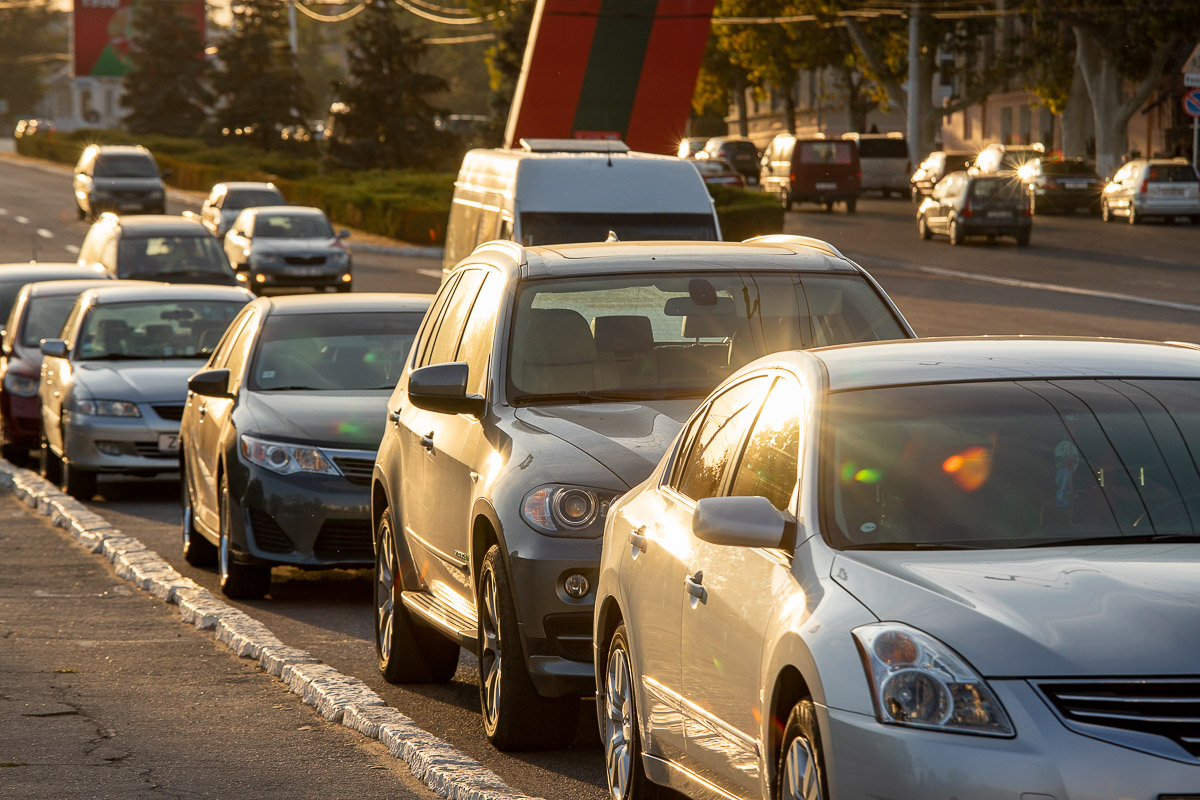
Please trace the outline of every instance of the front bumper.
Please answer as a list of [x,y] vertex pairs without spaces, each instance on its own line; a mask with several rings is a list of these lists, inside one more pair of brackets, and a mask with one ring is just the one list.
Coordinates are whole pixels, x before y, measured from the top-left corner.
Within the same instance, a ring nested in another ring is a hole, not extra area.
[[1200,761],[1189,763],[1159,757],[1081,735],[1067,729],[1030,685],[1023,681],[991,681],[991,686],[1007,710],[1018,734],[1010,739],[918,730],[878,723],[875,717],[829,708],[817,708],[824,730],[829,731],[824,753],[832,798],[870,797],[879,800],[948,800],[955,797],[978,800],[1156,800],[1163,796],[1195,797],[1200,793]]
[[135,196],[117,196],[109,195],[89,198],[89,204],[92,215],[98,215],[103,212],[110,211],[117,213],[147,213],[152,214],[161,213],[165,207],[165,195],[161,194],[154,195],[144,194]]
[[4,444],[19,448],[36,448],[40,443],[41,424],[39,398],[35,395],[31,397],[20,397],[6,390],[0,390],[0,418],[3,422],[2,429],[2,439]]
[[[138,404],[142,417],[115,417],[93,416],[70,412],[64,414],[64,429],[65,453],[74,469],[107,473],[152,474],[177,470],[179,454],[177,446],[179,422],[160,418],[147,404]],[[173,437],[175,449],[162,449],[160,437]]]
[[276,266],[264,267],[252,265],[249,269],[247,287],[251,289],[274,287],[326,287],[349,286],[352,281],[352,267],[348,264],[344,267],[333,267],[326,265],[302,266]]

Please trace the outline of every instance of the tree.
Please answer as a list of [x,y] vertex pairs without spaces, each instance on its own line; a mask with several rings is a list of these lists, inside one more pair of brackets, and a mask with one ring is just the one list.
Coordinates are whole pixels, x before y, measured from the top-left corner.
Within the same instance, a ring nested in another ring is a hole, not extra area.
[[44,80],[49,69],[57,63],[67,61],[65,14],[52,8],[50,3],[39,5],[25,5],[17,4],[0,8],[0,100],[7,101],[9,115],[13,118],[32,115],[36,104],[44,94]]
[[489,76],[489,84],[492,92],[490,105],[492,119],[487,132],[488,138],[499,144],[503,141],[527,47],[534,14],[537,3],[532,0],[471,0],[468,6],[481,15],[495,15],[491,20],[495,41],[484,54]]
[[217,128],[228,136],[241,131],[257,138],[263,150],[270,150],[279,139],[279,130],[285,127],[305,124],[309,101],[297,68],[296,60],[287,43],[286,7],[284,0],[240,0],[233,8],[233,24],[231,32],[221,43],[218,51],[221,67],[213,81],[218,98],[215,120]]
[[426,46],[401,26],[391,3],[386,0],[373,0],[356,19],[348,52],[348,77],[338,97],[345,107],[335,122],[331,153],[336,163],[351,168],[383,167],[388,168],[412,167],[440,160],[439,145],[441,138],[434,126],[434,115],[440,112],[426,98],[446,88],[442,78],[419,72],[418,64]]
[[176,136],[193,136],[206,119],[211,96],[205,84],[207,64],[204,58],[204,42],[200,26],[195,18],[182,13],[180,3],[169,0],[142,1],[135,4],[133,12],[130,66],[123,79],[123,103],[128,110],[124,120],[131,133],[155,133]]

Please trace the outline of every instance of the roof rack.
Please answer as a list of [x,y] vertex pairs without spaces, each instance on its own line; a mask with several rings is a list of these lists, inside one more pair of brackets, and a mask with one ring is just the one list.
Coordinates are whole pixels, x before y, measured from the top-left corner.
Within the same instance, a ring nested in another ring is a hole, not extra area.
[[523,150],[530,152],[598,153],[602,154],[615,153],[629,153],[630,147],[620,139],[572,139],[522,138],[519,142]]

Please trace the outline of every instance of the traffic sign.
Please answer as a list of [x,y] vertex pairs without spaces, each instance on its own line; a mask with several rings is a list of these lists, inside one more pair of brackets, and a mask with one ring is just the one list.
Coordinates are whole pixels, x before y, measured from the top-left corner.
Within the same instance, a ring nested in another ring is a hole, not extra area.
[[1200,44],[1197,45],[1183,65],[1181,71],[1184,77],[1184,83],[1185,87],[1200,87]]
[[1200,117],[1200,88],[1195,88],[1188,91],[1183,97],[1182,103],[1184,111],[1189,115],[1193,117]]

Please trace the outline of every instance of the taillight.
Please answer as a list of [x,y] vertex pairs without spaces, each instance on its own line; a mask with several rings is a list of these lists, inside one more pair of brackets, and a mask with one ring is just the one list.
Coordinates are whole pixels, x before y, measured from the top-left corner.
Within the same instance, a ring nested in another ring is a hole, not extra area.
[[1026,195],[1023,210],[1023,215],[1029,217],[1033,216],[1033,203],[1032,196]]
[[971,198],[968,196],[964,203],[961,211],[960,216],[970,218],[968,217],[973,217],[973,210],[971,206]]
[[1143,194],[1147,193],[1148,187],[1148,181],[1144,180],[1141,183],[1139,191],[1142,195]]
[[795,173],[793,172],[790,176],[790,181],[794,183],[794,182],[798,181]]
[[909,162],[906,162],[906,170],[907,174],[912,172],[911,161],[907,161]]

